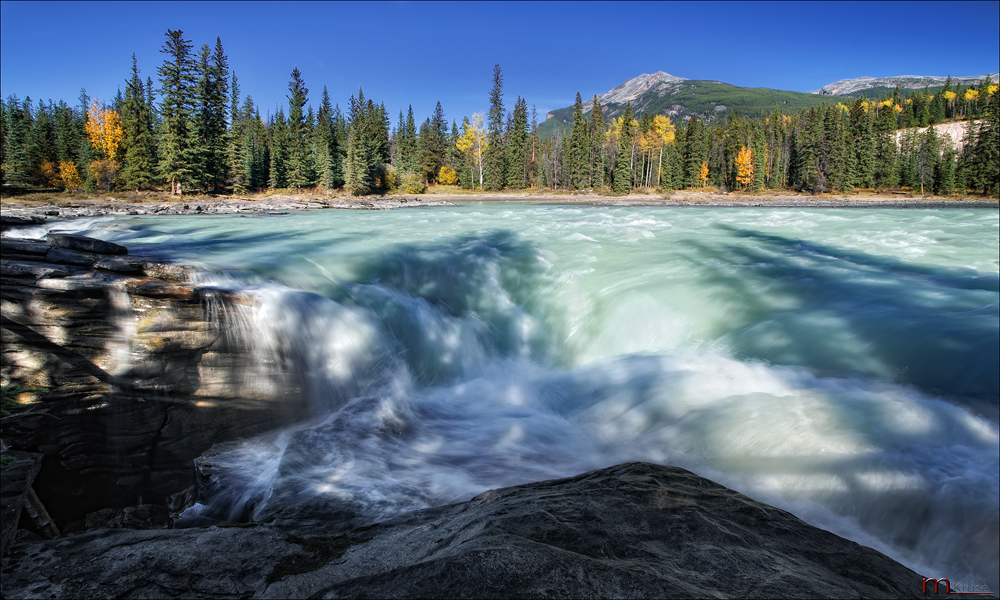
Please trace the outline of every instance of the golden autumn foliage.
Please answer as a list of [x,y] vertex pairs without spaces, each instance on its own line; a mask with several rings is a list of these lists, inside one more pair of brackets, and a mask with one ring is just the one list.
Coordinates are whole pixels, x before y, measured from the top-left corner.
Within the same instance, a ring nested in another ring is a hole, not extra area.
[[45,186],[58,187],[62,187],[60,175],[53,161],[43,161],[39,167],[39,174]]
[[472,118],[471,122],[465,127],[462,136],[456,141],[456,147],[464,154],[470,157],[470,170],[472,171],[473,183],[473,189],[475,189],[475,181],[474,171],[478,166],[480,190],[483,186],[483,162],[484,152],[487,146],[486,137],[486,132],[483,126],[483,113],[475,113]]
[[979,94],[978,90],[969,89],[965,91],[964,98],[967,101],[971,101],[977,99]]
[[124,137],[124,130],[117,112],[103,107],[101,103],[94,99],[88,111],[88,119],[85,126],[89,139],[96,150],[110,161],[115,161],[118,157],[121,143]]
[[705,187],[708,181],[709,169],[707,162],[703,162],[699,170],[698,179],[701,187]]
[[943,92],[943,96],[949,103],[955,100],[957,96],[958,95],[954,92],[949,90],[950,91],[947,91]]
[[455,185],[458,181],[458,177],[456,172],[450,165],[443,165],[439,171],[437,179],[438,183],[444,185]]
[[1000,85],[992,85],[988,86],[986,91],[988,95],[992,95],[997,92],[998,89],[1000,89]]
[[753,180],[754,172],[753,155],[752,150],[745,146],[742,146],[736,158],[736,162],[737,174],[736,179],[738,183],[744,187],[748,187]]
[[59,175],[63,185],[67,188],[76,188],[83,185],[83,181],[79,173],[76,163],[69,161],[61,161],[59,164]]
[[109,159],[108,160],[98,159],[100,160],[91,161],[89,165],[91,176],[99,183],[104,186],[107,191],[111,191],[117,180],[121,167],[118,161]]

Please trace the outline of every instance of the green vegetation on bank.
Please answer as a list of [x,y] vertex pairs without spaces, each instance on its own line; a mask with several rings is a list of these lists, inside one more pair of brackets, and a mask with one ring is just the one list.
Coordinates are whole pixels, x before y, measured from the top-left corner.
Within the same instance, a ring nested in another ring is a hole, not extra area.
[[[163,62],[157,69],[158,86],[148,75],[144,81],[135,60],[124,91],[108,103],[90,98],[84,89],[75,103],[20,100],[14,94],[0,105],[0,159],[5,189],[33,186],[94,191],[169,189],[170,193],[248,193],[287,188],[346,191],[357,196],[389,192],[420,193],[428,184],[458,185],[465,189],[590,189],[623,195],[636,188],[668,190],[710,186],[725,190],[791,189],[814,192],[907,187],[937,194],[1000,193],[997,86],[988,79],[969,88],[949,81],[934,93],[928,89],[904,94],[897,88],[873,100],[739,87],[712,81],[680,81],[673,93],[636,104],[597,106],[595,97],[587,111],[578,93],[576,103],[542,125],[523,97],[505,105],[502,72],[496,64],[488,112],[448,122],[440,102],[422,123],[415,118],[412,107],[392,124],[384,105],[366,97],[361,89],[346,101],[346,115],[324,87],[314,110],[304,75],[295,67],[287,84],[289,104],[264,120],[250,94],[243,95],[219,39],[198,49],[177,30],[167,30],[162,48]],[[965,142],[960,151],[930,128],[919,134],[914,128],[949,121],[967,121]],[[541,134],[558,123],[551,136]]]

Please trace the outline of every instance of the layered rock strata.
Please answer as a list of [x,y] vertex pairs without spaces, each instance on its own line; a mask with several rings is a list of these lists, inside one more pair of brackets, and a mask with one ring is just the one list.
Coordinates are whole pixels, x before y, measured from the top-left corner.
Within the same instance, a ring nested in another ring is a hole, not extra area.
[[3,440],[12,448],[43,455],[33,487],[61,528],[95,510],[142,504],[166,505],[168,497],[194,484],[193,459],[217,442],[255,434],[295,419],[301,409],[294,381],[286,380],[276,365],[253,366],[256,370],[273,368],[272,387],[256,385],[243,376],[255,358],[247,344],[221,333],[237,311],[227,309],[249,301],[241,296],[191,285],[185,268],[133,257],[120,245],[75,235],[49,234],[45,241],[1,237],[0,296],[4,397],[13,402],[3,424]]

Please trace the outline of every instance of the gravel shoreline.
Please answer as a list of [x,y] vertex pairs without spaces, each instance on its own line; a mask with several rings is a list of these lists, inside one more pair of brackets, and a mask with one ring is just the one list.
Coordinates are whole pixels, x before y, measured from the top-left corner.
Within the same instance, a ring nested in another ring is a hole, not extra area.
[[501,193],[396,195],[353,198],[300,195],[274,195],[259,199],[232,197],[197,197],[181,200],[155,196],[138,200],[120,200],[113,197],[83,200],[54,198],[50,203],[20,202],[15,198],[4,198],[0,207],[0,219],[4,228],[21,225],[41,224],[48,220],[84,217],[109,216],[220,214],[286,214],[292,211],[330,209],[377,210],[447,206],[468,202],[491,202],[555,205],[710,207],[819,208],[1000,208],[1000,200],[984,198],[972,198],[914,197],[899,195],[816,196],[800,195],[755,196],[719,193],[686,191],[668,195],[634,194],[619,197],[603,196],[591,193]]

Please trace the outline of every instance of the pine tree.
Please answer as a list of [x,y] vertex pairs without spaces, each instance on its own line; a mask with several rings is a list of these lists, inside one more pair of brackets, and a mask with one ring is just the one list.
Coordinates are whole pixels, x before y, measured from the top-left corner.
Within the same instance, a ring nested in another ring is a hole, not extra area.
[[289,110],[287,125],[288,129],[288,184],[292,187],[299,188],[312,185],[314,181],[313,167],[307,142],[310,133],[303,110],[306,104],[308,92],[299,70],[296,66],[291,73],[291,79],[288,84],[289,96],[288,94]]
[[146,93],[139,75],[135,54],[132,54],[132,75],[126,86],[126,90],[121,113],[122,126],[125,134],[122,143],[124,150],[124,164],[121,176],[126,186],[137,191],[152,186],[155,169],[154,164],[152,126],[152,116],[146,101]]
[[506,150],[504,142],[504,129],[505,113],[502,99],[503,93],[503,81],[500,65],[496,64],[494,69],[493,82],[493,87],[490,94],[490,107],[488,117],[487,142],[485,159],[485,168],[486,172],[484,185],[487,190],[501,190],[505,183],[506,161]]
[[160,151],[160,175],[171,184],[171,194],[178,193],[178,189],[190,179],[194,160],[191,144],[193,130],[192,117],[193,107],[192,100],[195,96],[194,66],[191,57],[192,43],[184,39],[182,30],[167,30],[166,35],[167,39],[160,51],[167,57],[158,71],[160,77],[162,101],[160,112],[162,116],[162,127],[159,145]]
[[600,189],[606,187],[606,174],[607,154],[605,146],[606,140],[606,126],[603,114],[603,110],[595,94],[592,103],[591,113],[588,126],[590,141],[589,161],[590,171],[590,179],[592,187]]
[[895,137],[897,118],[896,104],[890,102],[889,106],[881,107],[876,117],[874,128],[874,155],[873,180],[875,189],[883,189],[895,187],[899,184],[898,149]]
[[617,160],[615,166],[613,178],[613,191],[619,195],[627,195],[632,189],[632,166],[630,158],[634,142],[633,116],[630,103],[628,101],[625,112],[621,119],[621,130],[618,137],[617,152]]
[[333,128],[333,108],[327,88],[324,86],[314,134],[314,141],[319,183],[326,189],[330,189],[334,187],[335,134]]
[[15,95],[8,97],[5,113],[6,123],[4,140],[6,149],[6,154],[3,166],[4,184],[23,185],[29,183],[30,177],[28,157],[25,145],[29,132],[30,122],[26,117],[22,106]]
[[[876,138],[873,126],[873,113],[871,109],[876,104],[867,102],[863,98],[856,101],[850,109],[850,126],[849,147],[853,150],[854,162],[853,185],[863,188],[874,188],[876,145]],[[890,110],[884,106],[882,110]]]
[[570,164],[571,168],[570,181],[571,185],[577,189],[582,189],[590,187],[590,167],[589,163],[590,147],[590,141],[587,134],[587,124],[583,112],[583,104],[581,95],[577,91],[574,105],[573,122],[569,142]]
[[270,165],[269,169],[270,177],[267,185],[272,189],[282,189],[289,187],[288,176],[289,135],[287,124],[283,110],[280,106],[270,125]]
[[509,171],[507,183],[507,187],[513,189],[523,189],[529,186],[527,167],[527,157],[529,142],[527,106],[526,101],[518,95],[512,117],[512,124],[508,137],[508,165]]

